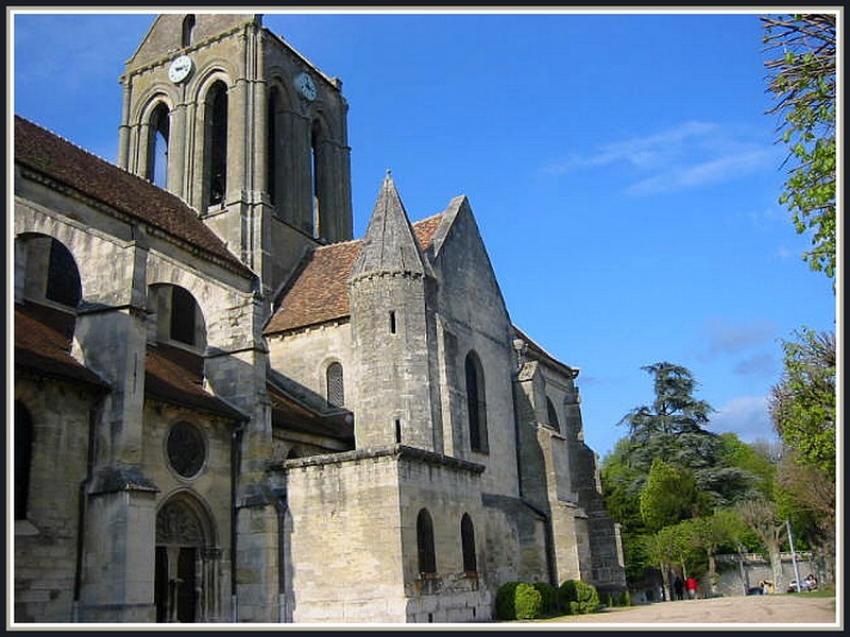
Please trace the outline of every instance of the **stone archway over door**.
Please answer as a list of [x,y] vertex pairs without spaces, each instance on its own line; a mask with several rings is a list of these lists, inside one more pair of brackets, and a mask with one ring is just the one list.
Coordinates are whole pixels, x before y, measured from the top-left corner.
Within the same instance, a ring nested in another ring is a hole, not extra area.
[[212,621],[220,615],[219,603],[221,550],[215,546],[215,536],[212,522],[203,509],[191,496],[181,494],[172,498],[162,506],[157,515],[156,528],[155,581],[154,592],[157,622],[174,623],[186,623]]

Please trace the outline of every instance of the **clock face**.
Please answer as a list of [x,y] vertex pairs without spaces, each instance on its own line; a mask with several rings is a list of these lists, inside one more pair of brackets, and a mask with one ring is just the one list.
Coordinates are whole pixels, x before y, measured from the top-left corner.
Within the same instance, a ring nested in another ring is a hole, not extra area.
[[302,72],[294,78],[294,83],[296,88],[303,97],[310,101],[315,99],[317,95],[317,91],[314,83],[311,77],[306,73]]
[[192,59],[185,55],[181,55],[172,61],[168,71],[168,75],[170,80],[175,83],[179,83],[186,79],[192,70]]

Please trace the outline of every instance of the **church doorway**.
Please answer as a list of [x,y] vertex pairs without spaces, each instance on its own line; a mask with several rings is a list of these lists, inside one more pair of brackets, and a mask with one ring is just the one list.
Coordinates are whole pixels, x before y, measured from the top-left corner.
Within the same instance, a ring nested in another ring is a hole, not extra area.
[[214,621],[219,612],[220,549],[215,548],[214,529],[211,519],[197,499],[186,493],[181,493],[169,499],[160,509],[157,515],[156,532],[154,596],[156,611],[156,621],[163,623],[186,623]]

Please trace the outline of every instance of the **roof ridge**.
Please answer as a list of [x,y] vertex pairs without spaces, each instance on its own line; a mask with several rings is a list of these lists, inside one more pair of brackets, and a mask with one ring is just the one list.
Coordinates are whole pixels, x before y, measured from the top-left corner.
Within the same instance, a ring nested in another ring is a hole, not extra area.
[[148,180],[111,161],[100,156],[90,150],[83,147],[77,143],[50,129],[44,126],[26,118],[16,113],[14,117],[61,140],[69,145],[103,163],[151,186],[179,202],[179,204],[198,214],[198,211],[192,206],[176,195]]

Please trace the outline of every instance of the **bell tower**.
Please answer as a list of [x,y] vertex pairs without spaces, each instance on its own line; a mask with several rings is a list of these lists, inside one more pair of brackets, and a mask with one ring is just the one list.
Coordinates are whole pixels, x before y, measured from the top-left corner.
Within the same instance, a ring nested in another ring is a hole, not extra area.
[[199,216],[261,280],[264,294],[271,294],[285,280],[306,246],[349,240],[352,236],[352,222],[349,150],[347,143],[347,103],[341,92],[341,80],[327,76],[262,24],[261,15],[170,14],[158,16],[133,56],[126,63],[120,82],[123,88],[122,119],[119,136],[119,165],[177,195],[196,210]]

